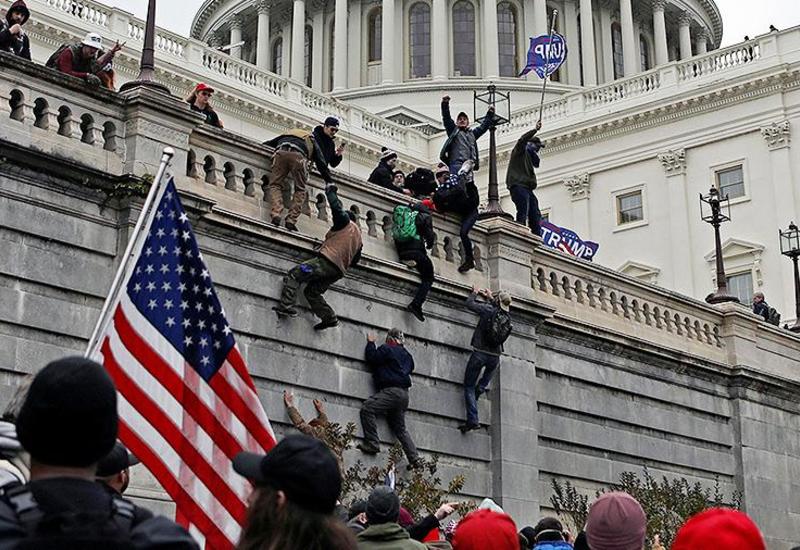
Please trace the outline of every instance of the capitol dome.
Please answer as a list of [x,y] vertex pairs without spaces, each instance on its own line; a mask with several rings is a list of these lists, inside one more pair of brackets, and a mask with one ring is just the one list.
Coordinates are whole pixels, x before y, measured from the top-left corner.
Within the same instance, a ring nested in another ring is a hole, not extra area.
[[[487,81],[494,81],[500,88],[515,91],[515,108],[536,102],[542,84],[534,74],[524,79],[516,77],[525,60],[529,37],[548,33],[550,16],[557,10],[556,28],[568,41],[568,57],[548,86],[549,98],[586,86],[606,83],[720,47],[723,20],[713,0],[495,0],[488,2],[475,0],[206,0],[192,21],[191,35],[214,46],[227,48],[231,55],[320,91],[359,104],[403,124],[436,125],[439,95],[443,92],[465,101],[471,99],[471,91],[485,88]],[[586,25],[584,13],[592,12],[593,25]],[[410,103],[409,92],[416,92]]]

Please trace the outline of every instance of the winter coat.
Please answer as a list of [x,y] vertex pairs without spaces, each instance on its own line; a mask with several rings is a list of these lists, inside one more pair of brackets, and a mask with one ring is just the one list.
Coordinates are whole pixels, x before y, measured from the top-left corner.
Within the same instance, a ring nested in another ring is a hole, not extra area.
[[285,144],[289,144],[314,163],[322,178],[327,183],[333,182],[324,152],[315,134],[301,129],[293,129],[263,143],[276,149]]
[[361,231],[358,225],[350,219],[348,212],[344,208],[341,201],[338,197],[335,186],[329,186],[326,190],[326,196],[331,209],[333,220],[333,225],[326,235],[321,248],[319,254],[334,264],[344,275],[349,268],[355,266],[360,259],[363,246]]
[[414,369],[414,363],[412,355],[400,344],[384,344],[376,348],[375,342],[368,342],[365,351],[366,364],[371,368],[375,385],[378,391],[389,388],[397,387],[407,389],[412,386],[410,375]]
[[491,126],[491,117],[488,112],[481,125],[472,129],[459,129],[450,115],[449,102],[442,101],[441,106],[442,120],[448,137],[440,152],[440,160],[449,166],[456,161],[462,162],[470,159],[475,162],[474,168],[476,172],[479,168],[479,154],[477,141]]
[[208,124],[218,128],[223,128],[223,125],[217,113],[208,105],[202,110],[193,103],[190,103],[190,107],[192,111],[205,115],[205,122]]
[[438,529],[440,526],[440,522],[433,513],[428,515],[412,525],[411,525],[406,528],[411,539],[421,541],[434,529]]
[[766,301],[761,301],[761,302],[753,304],[753,313],[762,317],[765,321],[769,321],[769,311],[770,307]]
[[393,183],[393,169],[387,165],[384,161],[380,161],[376,168],[371,173],[367,181],[380,186],[400,193],[402,190],[397,188]]
[[23,21],[19,25],[23,25],[28,21],[30,14],[24,0],[16,0],[8,9],[5,20],[0,21],[0,51],[7,52],[31,61],[30,44],[29,37],[23,32],[16,35],[12,34],[9,29],[14,24],[11,20],[11,16],[14,11],[21,11],[23,14]]
[[569,542],[561,541],[547,541],[538,543],[533,547],[533,550],[573,550],[573,546]]
[[499,306],[491,303],[483,303],[477,301],[478,293],[472,293],[467,299],[466,305],[468,309],[479,315],[480,319],[474,331],[471,341],[471,345],[475,350],[487,353],[498,355],[502,354],[504,349],[502,343],[498,346],[492,346],[484,342],[484,335],[488,325]]
[[415,223],[420,239],[414,239],[401,242],[395,240],[395,245],[397,249],[400,260],[403,261],[413,259],[419,252],[426,253],[426,249],[432,249],[436,237],[433,228],[432,216],[428,207],[421,204],[416,204],[409,207],[413,210],[418,212]]
[[336,153],[336,147],[333,139],[324,133],[323,126],[319,125],[313,129],[313,136],[322,152],[324,159],[329,166],[333,168],[337,167],[342,162],[343,156]]
[[425,550],[425,545],[410,538],[408,532],[396,523],[385,523],[371,526],[357,535],[358,550]]
[[480,202],[480,197],[479,192],[474,182],[474,178],[462,175],[458,178],[462,178],[465,184],[466,192],[466,197],[463,202],[448,209],[448,211],[464,217],[468,216],[474,211],[478,209]]
[[513,186],[519,186],[531,190],[537,189],[537,182],[534,161],[528,153],[526,149],[531,140],[538,131],[534,129],[521,136],[512,150],[509,160],[506,177],[506,184],[509,189]]

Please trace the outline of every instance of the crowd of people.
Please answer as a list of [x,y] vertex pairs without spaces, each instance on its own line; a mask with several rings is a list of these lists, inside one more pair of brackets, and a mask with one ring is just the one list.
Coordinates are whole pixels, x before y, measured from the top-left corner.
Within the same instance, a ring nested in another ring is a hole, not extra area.
[[[647,518],[639,502],[625,492],[607,492],[593,502],[580,532],[570,534],[556,517],[543,517],[533,526],[519,528],[513,519],[488,497],[473,511],[459,510],[459,504],[447,502],[416,519],[403,507],[395,490],[387,484],[374,487],[366,498],[345,507],[342,501],[342,461],[316,436],[328,421],[321,402],[314,402],[319,416],[307,425],[295,408],[290,392],[284,395],[293,421],[306,434],[288,435],[266,454],[243,452],[233,458],[232,469],[251,483],[253,488],[238,550],[392,550],[443,549],[466,550],[666,550],[657,539],[647,542]],[[199,550],[198,544],[181,525],[133,504],[124,495],[130,479],[130,469],[138,462],[118,440],[117,394],[112,380],[101,365],[79,356],[54,361],[41,370],[4,413],[0,448],[0,549],[144,549]],[[678,531],[671,550],[766,550],[764,539],[754,522],[743,512],[715,507],[690,518]],[[367,354],[380,354],[371,337]],[[394,331],[389,336],[396,341],[403,337]],[[458,512],[460,520],[444,521]]]

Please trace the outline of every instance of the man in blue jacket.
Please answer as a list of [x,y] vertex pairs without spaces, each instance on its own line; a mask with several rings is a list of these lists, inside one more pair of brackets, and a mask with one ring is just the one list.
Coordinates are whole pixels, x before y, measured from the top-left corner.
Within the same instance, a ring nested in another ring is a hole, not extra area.
[[405,426],[405,416],[409,401],[408,390],[411,386],[410,374],[414,369],[413,356],[404,348],[404,334],[398,328],[392,328],[387,333],[385,344],[376,347],[376,336],[372,334],[368,335],[365,353],[366,362],[372,373],[377,392],[364,402],[360,414],[365,441],[356,447],[366,454],[374,455],[380,452],[376,420],[376,414],[385,415],[390,429],[400,442],[408,460],[408,470],[419,466],[420,459],[414,443]]

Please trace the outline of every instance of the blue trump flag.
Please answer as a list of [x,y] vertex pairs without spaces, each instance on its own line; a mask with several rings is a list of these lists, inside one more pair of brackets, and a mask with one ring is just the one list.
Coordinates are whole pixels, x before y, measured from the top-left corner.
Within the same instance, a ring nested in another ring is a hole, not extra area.
[[527,63],[518,76],[524,76],[533,70],[539,77],[543,79],[552,74],[562,65],[566,58],[567,54],[567,46],[565,38],[561,34],[554,33],[530,38],[530,45],[527,56]]

